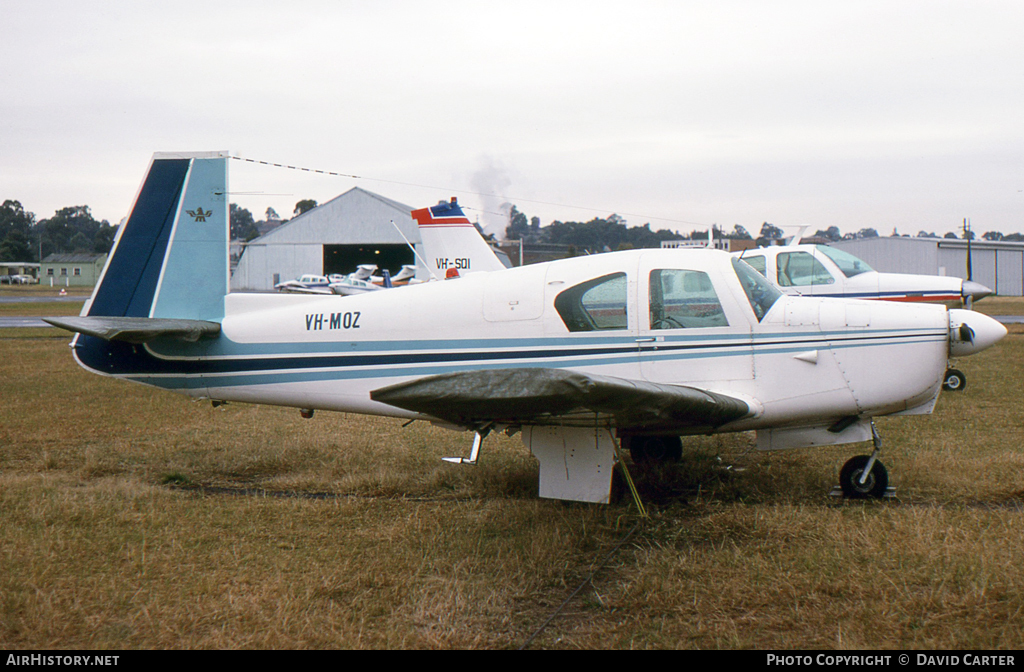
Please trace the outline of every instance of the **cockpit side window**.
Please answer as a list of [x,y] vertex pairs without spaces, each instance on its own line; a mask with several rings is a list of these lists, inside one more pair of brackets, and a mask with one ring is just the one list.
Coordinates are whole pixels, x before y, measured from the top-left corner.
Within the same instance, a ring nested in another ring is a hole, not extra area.
[[759,322],[763,319],[777,300],[782,296],[782,292],[746,263],[740,259],[732,258],[732,264],[750,304]]
[[778,284],[783,287],[794,286],[803,286],[833,284],[835,280],[823,265],[810,254],[806,252],[793,252],[789,253],[781,253],[776,257]]
[[767,277],[766,258],[760,255],[749,256],[744,255],[740,258],[747,263],[762,275]]
[[650,272],[650,329],[672,329],[729,326],[721,305],[708,275],[701,271],[666,269],[657,269]]
[[574,286],[560,293],[556,298],[554,304],[561,318],[570,332],[628,329],[627,302],[627,278],[625,273],[613,273]]

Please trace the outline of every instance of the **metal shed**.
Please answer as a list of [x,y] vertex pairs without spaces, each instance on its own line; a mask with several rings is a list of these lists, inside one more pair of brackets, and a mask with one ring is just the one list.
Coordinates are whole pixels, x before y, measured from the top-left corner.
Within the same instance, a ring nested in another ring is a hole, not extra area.
[[419,254],[421,241],[418,228],[411,216],[411,207],[366,190],[355,187],[246,244],[232,275],[231,291],[269,291],[277,282],[296,278],[304,274],[350,273],[360,263],[374,263],[396,274],[402,264],[415,264],[427,273],[408,245],[413,244]]
[[[879,237],[837,241],[830,244],[864,260],[877,271],[967,277],[967,241],[961,239],[894,237]],[[972,264],[972,279],[992,289],[996,294],[1006,296],[1024,296],[1024,243],[996,241],[975,240],[970,243]]]

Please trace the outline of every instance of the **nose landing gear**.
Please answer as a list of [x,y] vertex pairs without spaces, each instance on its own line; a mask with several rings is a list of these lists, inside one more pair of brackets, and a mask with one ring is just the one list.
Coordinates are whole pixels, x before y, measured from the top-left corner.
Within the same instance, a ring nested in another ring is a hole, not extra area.
[[857,456],[852,458],[845,463],[840,472],[840,487],[844,496],[851,499],[883,498],[891,495],[888,485],[888,476],[886,468],[877,458],[881,449],[881,440],[873,420],[871,425],[874,450],[870,456]]
[[945,372],[942,385],[942,389],[946,391],[962,391],[966,385],[966,376],[960,371],[951,367]]

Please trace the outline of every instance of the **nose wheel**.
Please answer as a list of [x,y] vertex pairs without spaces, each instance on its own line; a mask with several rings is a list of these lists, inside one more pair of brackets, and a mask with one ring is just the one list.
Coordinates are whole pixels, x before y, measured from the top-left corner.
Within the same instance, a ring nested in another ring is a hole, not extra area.
[[867,464],[873,460],[871,456],[862,455],[854,457],[845,463],[840,473],[840,486],[845,497],[852,499],[858,499],[881,498],[885,496],[888,486],[888,476],[886,468],[880,461],[874,460],[872,466]]
[[853,457],[845,463],[840,472],[840,488],[845,497],[851,499],[867,499],[872,498],[879,499],[885,497],[888,491],[888,474],[886,468],[877,458],[881,449],[881,441],[873,420],[871,425],[874,450],[871,455],[864,455]]
[[962,372],[956,369],[950,368],[945,373],[942,386],[943,390],[948,391],[960,391],[964,389],[966,385],[966,377]]

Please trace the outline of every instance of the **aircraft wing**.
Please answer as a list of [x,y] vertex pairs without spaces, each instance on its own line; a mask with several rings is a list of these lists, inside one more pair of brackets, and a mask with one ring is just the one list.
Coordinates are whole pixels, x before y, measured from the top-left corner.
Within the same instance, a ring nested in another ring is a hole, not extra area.
[[203,337],[216,337],[220,332],[221,324],[202,320],[134,317],[119,317],[89,316],[87,317],[48,317],[42,319],[51,325],[73,332],[86,334],[110,341],[114,340],[132,343],[143,343],[162,337],[174,338],[191,342],[197,341]]
[[692,387],[661,384],[547,368],[511,368],[461,372],[431,376],[374,390],[369,394],[373,400],[467,427],[479,426],[487,423],[537,425],[591,425],[600,420],[623,430],[701,433],[749,415],[754,411],[747,402],[737,398]]

